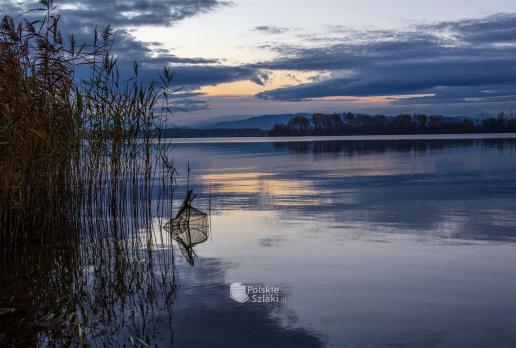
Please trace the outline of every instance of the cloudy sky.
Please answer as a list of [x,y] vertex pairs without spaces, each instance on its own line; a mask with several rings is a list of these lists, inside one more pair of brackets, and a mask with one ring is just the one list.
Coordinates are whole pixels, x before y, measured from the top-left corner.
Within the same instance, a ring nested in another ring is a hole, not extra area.
[[[155,79],[163,65],[169,65],[175,73],[175,86],[183,89],[174,98],[176,110],[173,122],[178,125],[196,125],[253,115],[299,112],[335,112],[350,111],[393,114],[400,112],[421,112],[475,116],[483,111],[494,112],[516,110],[516,0],[436,0],[430,1],[398,0],[291,0],[154,0],[62,0],[55,3],[62,17],[64,29],[87,41],[94,27],[110,24],[116,29],[123,29],[133,35],[120,35],[115,46],[122,65],[129,65],[133,59],[141,62],[147,79]],[[2,13],[16,14],[35,5],[22,1],[0,0]]]

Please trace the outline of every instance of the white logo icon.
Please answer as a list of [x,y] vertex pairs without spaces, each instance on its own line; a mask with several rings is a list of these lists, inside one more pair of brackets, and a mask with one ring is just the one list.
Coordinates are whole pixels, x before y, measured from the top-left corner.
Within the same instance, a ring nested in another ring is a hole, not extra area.
[[230,286],[230,297],[234,300],[240,303],[242,303],[246,302],[249,298],[246,291],[246,286],[239,282],[235,282],[237,283],[232,283]]

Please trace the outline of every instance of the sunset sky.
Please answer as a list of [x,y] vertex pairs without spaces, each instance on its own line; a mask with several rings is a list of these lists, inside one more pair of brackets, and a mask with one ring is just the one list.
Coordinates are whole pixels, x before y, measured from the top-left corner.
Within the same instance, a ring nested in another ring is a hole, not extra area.
[[[85,40],[89,39],[95,25],[103,26],[111,23],[115,29],[124,29],[132,35],[120,35],[116,44],[116,52],[127,68],[133,59],[141,62],[146,79],[154,79],[163,65],[169,65],[176,74],[175,86],[184,88],[174,98],[176,110],[173,122],[178,125],[197,125],[254,115],[300,112],[338,112],[349,111],[392,114],[404,111],[476,116],[483,111],[494,112],[516,110],[516,0],[415,1],[411,0],[312,1],[250,0],[233,1],[211,0],[132,0],[118,1],[88,0],[82,1],[62,0],[55,3],[63,18],[63,31],[73,32]],[[1,0],[2,12],[13,14],[34,6],[31,2]]]

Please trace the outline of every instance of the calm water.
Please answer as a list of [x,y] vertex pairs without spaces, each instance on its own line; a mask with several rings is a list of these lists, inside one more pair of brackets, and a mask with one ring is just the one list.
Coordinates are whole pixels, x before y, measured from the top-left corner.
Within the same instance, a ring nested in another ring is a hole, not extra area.
[[[186,164],[190,160],[190,183],[199,195],[197,202],[201,209],[208,209],[207,198],[211,194],[211,240],[195,248],[198,256],[194,267],[188,266],[177,253],[179,287],[173,314],[171,341],[177,347],[516,347],[516,139],[399,140],[352,141],[262,142],[251,143],[235,142],[182,143],[175,146],[173,156],[180,173],[179,185],[185,184]],[[285,304],[238,303],[229,298],[229,285],[234,282],[277,286],[288,299]]]

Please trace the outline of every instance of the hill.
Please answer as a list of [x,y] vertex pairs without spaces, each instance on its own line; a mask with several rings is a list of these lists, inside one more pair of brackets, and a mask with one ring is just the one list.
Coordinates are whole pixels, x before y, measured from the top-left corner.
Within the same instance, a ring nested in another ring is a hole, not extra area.
[[289,120],[295,116],[308,116],[311,114],[305,113],[299,113],[295,114],[266,115],[255,116],[240,120],[230,121],[226,121],[210,124],[200,127],[202,129],[251,129],[270,130],[277,124],[285,124],[289,122]]
[[217,137],[254,137],[267,136],[269,132],[268,130],[252,129],[247,128],[245,129],[199,129],[177,128],[168,128],[163,131],[162,137],[167,138],[194,138]]

